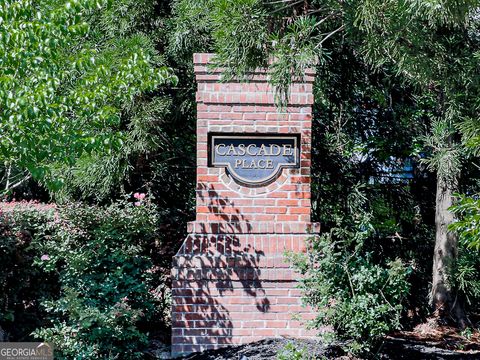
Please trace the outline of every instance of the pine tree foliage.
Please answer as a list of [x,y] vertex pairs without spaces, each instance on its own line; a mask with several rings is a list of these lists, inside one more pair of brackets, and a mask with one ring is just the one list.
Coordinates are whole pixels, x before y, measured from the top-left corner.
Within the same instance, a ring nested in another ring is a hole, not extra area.
[[428,169],[434,172],[437,171],[439,175],[449,183],[455,183],[460,173],[462,165],[462,157],[463,149],[460,144],[452,144],[448,139],[454,137],[455,131],[451,123],[443,119],[438,119],[433,121],[431,133],[424,137],[425,146],[430,150],[432,155],[428,158],[421,159],[421,162],[427,165]]
[[169,46],[167,49],[170,54],[177,58],[185,57],[187,62],[191,60],[188,56],[201,49],[205,49],[211,47],[211,39],[210,35],[212,30],[212,23],[208,15],[214,11],[214,3],[209,0],[201,0],[197,1],[177,1],[172,3],[172,10],[173,18],[169,23],[170,30],[168,34],[169,38]]

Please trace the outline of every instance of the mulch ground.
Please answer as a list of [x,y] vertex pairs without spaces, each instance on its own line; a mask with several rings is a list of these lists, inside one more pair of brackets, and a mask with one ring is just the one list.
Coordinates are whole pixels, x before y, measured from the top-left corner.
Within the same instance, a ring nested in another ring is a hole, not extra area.
[[253,343],[237,346],[231,346],[220,349],[206,351],[201,353],[197,353],[181,358],[183,360],[250,360],[277,359],[279,353],[283,351],[286,345],[293,342],[298,349],[305,349],[305,354],[314,354],[320,359],[324,358],[331,359],[340,359],[340,355],[334,347],[326,347],[317,341],[311,340],[297,340],[282,338],[277,338],[273,339],[267,339]]
[[[428,321],[407,331],[399,331],[386,337],[384,342],[378,353],[369,355],[368,359],[391,360],[428,360],[457,359],[461,360],[480,359],[480,330],[469,330],[461,331],[452,326],[444,325],[438,325],[432,321]],[[303,340],[284,338],[275,338],[238,346],[229,346],[224,348],[195,353],[179,359],[184,360],[268,360],[278,359],[280,354],[285,351],[286,344],[293,343],[297,349],[303,349],[303,353],[309,356],[301,360],[325,359],[342,360],[360,360],[362,359],[349,356],[343,351],[339,345],[325,345],[319,340]],[[150,359],[169,359],[169,348],[160,343],[160,346],[154,346],[159,350],[154,356],[152,352]]]
[[[384,344],[377,354],[372,354],[370,358],[385,360],[428,360],[457,359],[461,360],[480,359],[480,345],[478,332],[464,336],[454,329],[446,327],[439,327],[434,331],[430,330],[419,332],[421,330],[398,332],[386,338]],[[360,358],[351,357],[346,355],[339,346],[325,346],[321,342],[312,340],[297,340],[281,338],[282,339],[267,339],[254,343],[238,346],[234,346],[192,354],[181,359],[184,360],[249,360],[278,359],[278,354],[284,351],[286,345],[292,342],[300,349],[305,349],[304,353],[309,355],[311,359],[360,360]]]

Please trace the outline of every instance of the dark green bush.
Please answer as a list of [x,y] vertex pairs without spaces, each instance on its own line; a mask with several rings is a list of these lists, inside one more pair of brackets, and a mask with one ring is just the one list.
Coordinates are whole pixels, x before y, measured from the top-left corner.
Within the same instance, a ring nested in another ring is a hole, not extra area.
[[[4,217],[3,226],[15,230],[3,231],[2,246],[6,257],[13,252],[12,246],[20,241],[20,233],[29,231],[28,256],[24,259],[29,264],[20,270],[30,275],[39,273],[47,279],[53,279],[52,291],[36,292],[31,296],[38,305],[34,315],[43,320],[34,322],[37,327],[25,326],[38,339],[53,342],[56,349],[56,357],[60,359],[128,359],[143,358],[151,329],[161,321],[166,321],[165,316],[169,308],[167,292],[152,258],[158,239],[158,211],[142,194],[136,194],[135,202],[121,201],[107,207],[70,204],[45,213],[38,209],[20,212],[16,210],[10,212],[9,217],[15,219],[14,226]],[[3,315],[2,324],[15,315],[15,309]],[[13,289],[7,296],[13,299],[23,293],[17,289]],[[11,272],[15,272],[15,265],[9,265]]]
[[451,209],[458,218],[450,227],[451,230],[456,232],[459,238],[458,252],[458,256],[456,260],[450,268],[450,273],[449,280],[451,286],[459,291],[460,297],[459,301],[464,301],[467,310],[476,311],[480,302],[480,221],[480,205],[479,194],[472,196],[460,195],[458,201]]
[[45,312],[40,305],[41,300],[58,295],[58,280],[56,274],[52,273],[48,274],[33,264],[36,252],[31,246],[37,234],[49,222],[53,220],[56,207],[49,205],[43,205],[32,202],[14,202],[8,203],[2,202],[0,206],[0,262],[2,266],[0,273],[0,340],[25,341],[34,341],[31,332],[41,325],[46,316]]
[[463,244],[466,247],[478,250],[480,250],[480,194],[476,194],[475,196],[459,196],[458,202],[450,209],[457,217],[457,221],[451,225],[451,230],[456,231],[459,237],[459,242]]
[[347,351],[354,354],[373,354],[384,336],[393,330],[399,328],[403,304],[411,286],[407,280],[409,269],[398,259],[378,261],[366,248],[364,243],[372,236],[371,214],[364,209],[366,199],[357,187],[349,196],[350,212],[338,219],[337,226],[317,238],[312,238],[309,246],[310,250],[308,254],[288,254],[291,260],[304,276],[300,283],[305,303],[315,309],[317,317],[310,325],[318,329],[330,328],[333,332],[327,332],[322,335],[329,340],[342,340]]

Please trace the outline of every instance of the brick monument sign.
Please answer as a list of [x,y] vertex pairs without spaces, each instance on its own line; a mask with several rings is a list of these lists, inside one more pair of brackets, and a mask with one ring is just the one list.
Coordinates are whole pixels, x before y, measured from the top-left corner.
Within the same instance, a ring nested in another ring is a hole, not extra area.
[[196,220],[188,224],[188,235],[173,262],[172,355],[179,355],[234,344],[242,344],[270,337],[286,336],[298,338],[314,336],[314,332],[303,329],[304,322],[314,316],[309,309],[301,306],[300,293],[296,286],[298,276],[285,260],[285,251],[305,252],[305,240],[318,230],[318,224],[311,223],[310,181],[311,117],[313,70],[293,83],[290,89],[288,106],[282,110],[276,109],[273,88],[268,84],[266,71],[258,70],[251,74],[248,82],[231,81],[221,82],[222,71],[208,67],[212,54],[194,54],[194,61],[197,83],[197,165]]

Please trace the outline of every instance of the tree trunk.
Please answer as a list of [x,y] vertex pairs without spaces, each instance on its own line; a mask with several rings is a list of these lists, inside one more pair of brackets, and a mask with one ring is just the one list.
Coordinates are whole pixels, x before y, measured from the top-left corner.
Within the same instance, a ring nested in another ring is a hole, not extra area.
[[436,230],[435,245],[433,261],[433,276],[431,297],[434,308],[434,315],[440,322],[452,317],[460,328],[465,328],[468,323],[462,303],[455,292],[448,280],[450,268],[456,260],[458,252],[458,239],[455,233],[448,230],[448,226],[453,222],[454,216],[448,209],[453,203],[453,193],[457,187],[456,181],[449,181],[440,175],[437,175],[436,202],[436,211],[435,216]]

